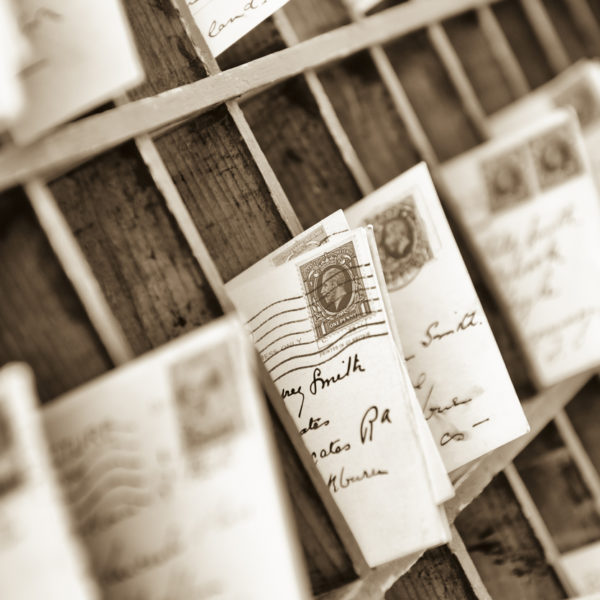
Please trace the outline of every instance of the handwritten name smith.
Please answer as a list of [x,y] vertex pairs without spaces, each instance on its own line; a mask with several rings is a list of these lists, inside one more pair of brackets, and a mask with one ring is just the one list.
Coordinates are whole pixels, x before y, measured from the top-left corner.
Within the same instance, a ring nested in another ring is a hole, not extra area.
[[[345,366],[342,370],[330,376],[324,376],[320,367],[315,367],[312,373],[312,379],[309,385],[309,390],[312,396],[316,395],[321,391],[345,379],[358,372],[365,372],[366,370],[359,361],[358,353],[353,355],[349,355],[347,359],[341,362]],[[295,388],[283,388],[281,392],[282,399],[296,397],[300,399],[300,404],[298,417],[301,417],[304,404],[305,396],[301,385]]]

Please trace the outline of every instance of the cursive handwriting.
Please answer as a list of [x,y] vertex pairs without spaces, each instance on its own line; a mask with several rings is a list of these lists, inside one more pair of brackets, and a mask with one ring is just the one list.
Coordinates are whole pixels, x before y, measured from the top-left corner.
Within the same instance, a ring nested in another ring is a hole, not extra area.
[[444,406],[429,406],[428,408],[429,414],[426,418],[426,420],[430,420],[434,415],[442,415],[450,410],[459,406],[467,404],[471,402],[473,398],[459,399],[455,396],[448,405]]
[[446,432],[441,436],[440,441],[440,446],[444,446],[452,441],[463,441],[465,438],[465,434],[461,432],[453,433]]
[[330,423],[329,419],[322,422],[320,417],[314,418],[310,417],[308,425],[300,430],[300,435],[303,435],[311,431],[317,430],[321,427],[328,426]]
[[328,448],[322,448],[318,453],[313,451],[311,454],[316,463],[318,462],[318,458],[323,459],[329,456],[338,454],[342,452],[349,451],[351,447],[350,443],[341,444],[340,439],[337,439],[330,442]]
[[439,321],[434,321],[429,324],[425,332],[425,338],[420,342],[423,347],[428,347],[435,341],[441,340],[446,337],[472,328],[482,324],[476,317],[476,311],[471,311],[466,313],[456,325],[448,329],[439,332],[440,325]]
[[298,415],[298,419],[301,417],[305,398],[305,396],[302,390],[302,385],[297,388],[291,388],[289,389],[283,388],[281,392],[281,396],[283,400],[290,398],[294,396],[299,396],[301,399]]
[[362,417],[360,425],[360,431],[361,443],[363,444],[368,440],[369,442],[373,441],[374,424],[378,421],[378,417],[381,424],[390,423],[391,425],[390,409],[384,409],[380,418],[379,417],[379,410],[377,406],[374,405],[369,407]]
[[339,474],[329,476],[328,484],[328,488],[333,490],[333,493],[337,493],[339,490],[347,488],[356,483],[379,476],[387,475],[388,471],[382,469],[374,468],[369,470],[365,469],[360,475],[350,476],[345,475],[344,471],[344,467],[342,467]]
[[[249,0],[243,7],[242,12],[233,15],[227,18],[223,23],[219,23],[215,20],[212,21],[208,32],[209,37],[214,38],[223,32],[230,25],[236,21],[245,17],[247,13],[258,9],[268,2],[268,0]],[[191,6],[199,0],[189,0],[188,4]]]
[[357,353],[353,357],[349,356],[346,362],[346,368],[345,372],[339,373],[333,376],[323,378],[321,369],[317,367],[313,372],[313,378],[309,387],[311,394],[316,395],[318,391],[320,391],[348,377],[355,372],[364,372],[366,369],[361,366]]

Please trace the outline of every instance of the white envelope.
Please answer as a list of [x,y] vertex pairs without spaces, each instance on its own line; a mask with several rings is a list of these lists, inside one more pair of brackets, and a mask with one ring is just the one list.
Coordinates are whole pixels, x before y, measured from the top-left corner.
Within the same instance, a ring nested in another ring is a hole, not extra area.
[[22,73],[25,96],[25,109],[10,130],[17,144],[28,144],[58,125],[81,115],[125,92],[142,81],[143,72],[123,8],[119,0],[19,0],[20,24],[32,47],[33,61]]
[[32,372],[25,364],[11,364],[0,370],[0,597],[4,600],[29,600],[36,598],[55,600],[66,598],[93,600],[100,598],[99,591],[90,576],[86,556],[72,534],[70,522],[51,466],[39,416]]
[[422,409],[447,470],[452,471],[528,431],[529,427],[493,335],[440,204],[426,165],[421,163],[352,206],[345,213],[351,227],[373,224],[397,330],[407,359],[406,365]]
[[254,28],[288,2],[288,0],[186,0],[192,14],[213,55],[217,56]]
[[[257,277],[285,263],[295,259],[304,253],[317,248],[334,239],[337,235],[350,231],[344,212],[340,209],[301,233],[279,248],[265,257],[231,280],[226,285],[226,289],[233,290],[243,286]],[[441,504],[454,496],[454,489],[449,479],[437,448],[422,416],[414,390],[410,389],[404,391],[410,398],[410,404],[417,426],[417,432],[423,452],[435,499],[437,504]],[[383,274],[376,259],[374,265],[382,294],[382,299],[386,307],[388,318],[393,315],[388,296]],[[399,349],[401,368],[405,368],[399,337],[395,337]],[[369,243],[372,253],[378,256],[376,245],[372,244],[369,236]],[[392,333],[396,333],[396,328],[392,326]]]
[[300,567],[298,546],[291,530],[262,403],[253,375],[251,359],[254,354],[240,325],[235,319],[225,318],[181,338],[58,399],[44,410],[45,425],[79,531],[91,554],[97,577],[108,599],[183,600],[198,597],[217,597],[279,600],[308,598],[306,579]]
[[16,18],[11,0],[0,0],[0,131],[4,130],[4,126],[17,117],[22,108],[23,98],[21,83],[18,75],[23,57],[24,41],[19,31]]
[[369,565],[374,566],[448,540],[448,529],[435,500],[419,439],[416,419],[405,391],[409,389],[386,313],[365,229],[338,235],[326,244],[274,269],[270,269],[244,285],[227,288],[239,311],[243,314],[258,351],[334,499],[338,505]]
[[570,111],[560,110],[519,131],[491,141],[443,165],[441,171],[450,194],[448,203],[458,222],[462,224],[478,256],[481,265],[523,349],[534,383],[541,388],[600,364],[600,213],[598,199],[575,114]]

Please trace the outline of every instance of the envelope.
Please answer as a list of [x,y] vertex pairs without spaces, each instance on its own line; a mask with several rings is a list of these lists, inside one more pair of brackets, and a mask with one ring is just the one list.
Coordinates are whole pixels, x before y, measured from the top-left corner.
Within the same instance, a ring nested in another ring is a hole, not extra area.
[[58,399],[44,410],[45,427],[77,527],[91,555],[95,573],[108,599],[187,600],[194,597],[223,597],[257,599],[308,599],[308,584],[299,560],[299,548],[292,530],[262,403],[253,374],[253,352],[239,322],[230,316],[183,337]]
[[[240,288],[257,277],[285,263],[293,260],[305,253],[320,247],[337,236],[350,230],[344,212],[340,209],[309,228],[241,273],[226,284],[226,288],[230,291]],[[441,504],[454,496],[454,490],[430,432],[423,419],[414,390],[407,388],[403,392],[410,400],[410,405],[416,424],[416,430],[424,456],[427,469],[434,495],[437,504]],[[389,319],[392,315],[391,308],[383,275],[378,259],[374,261],[375,275],[379,282],[382,300]],[[394,335],[400,357],[400,367],[405,373],[405,381],[409,380],[406,372],[399,338]],[[372,236],[368,236],[369,250],[378,257],[376,245],[372,242]],[[392,326],[392,334],[396,333],[396,328]]]
[[441,173],[449,189],[448,206],[464,229],[486,276],[523,350],[533,382],[541,388],[598,365],[600,361],[600,220],[598,198],[576,117],[573,111],[559,110],[520,130],[491,141],[444,164]]
[[5,125],[15,118],[22,108],[23,96],[21,85],[18,75],[23,56],[24,42],[19,30],[15,14],[11,0],[0,0],[0,131],[3,131]]
[[0,597],[7,600],[29,600],[33,598],[76,598],[84,600],[100,599],[100,593],[90,575],[87,560],[79,543],[72,534],[69,520],[49,458],[38,411],[33,374],[27,365],[14,363],[4,367],[0,372],[0,545],[2,557],[0,561]]
[[444,214],[425,163],[421,163],[352,206],[345,213],[351,227],[373,224],[398,335],[405,352],[406,364],[423,413],[448,473],[528,431],[528,425],[493,335]]
[[243,284],[227,286],[231,298],[244,318],[255,345],[323,478],[370,566],[374,566],[449,540],[449,531],[435,498],[419,438],[417,422],[406,392],[409,388],[388,319],[369,241],[367,229],[360,229],[337,235],[329,242]]
[[13,139],[19,144],[28,144],[58,125],[79,116],[112,99],[143,81],[143,71],[126,17],[120,0],[19,0],[18,7],[21,28],[28,39],[33,53],[30,65],[21,73],[25,96],[25,108],[10,129]]

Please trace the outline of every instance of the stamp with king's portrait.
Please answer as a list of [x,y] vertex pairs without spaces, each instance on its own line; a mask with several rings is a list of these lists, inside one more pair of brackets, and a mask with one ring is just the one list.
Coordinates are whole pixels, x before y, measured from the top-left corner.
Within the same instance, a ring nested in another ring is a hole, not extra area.
[[547,133],[531,141],[530,146],[537,176],[540,187],[543,190],[559,185],[581,173],[583,169],[582,161],[576,143],[575,133],[570,122],[556,127]]
[[243,425],[242,408],[239,404],[238,395],[235,385],[235,378],[231,375],[235,367],[227,342],[220,346],[186,358],[172,365],[170,371],[172,386],[182,440],[183,448],[192,467],[197,453],[205,445],[236,433]]
[[371,310],[354,244],[350,241],[310,261],[298,266],[309,306],[313,326],[317,339],[323,338],[346,325],[369,314]]
[[514,206],[534,196],[533,187],[527,171],[528,159],[526,145],[511,150],[499,155],[493,156],[482,162],[481,169],[485,183],[489,206],[492,213]]
[[414,197],[411,195],[367,219],[366,223],[372,224],[386,282],[390,290],[394,290],[404,287],[414,279],[425,264],[433,258],[433,254],[425,225],[417,209]]

